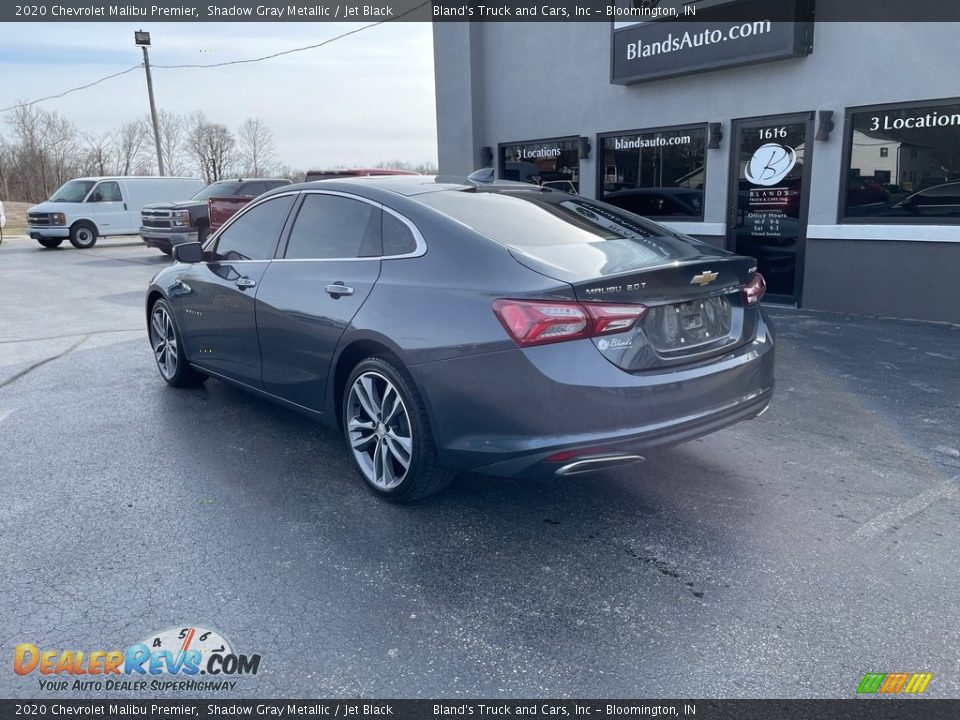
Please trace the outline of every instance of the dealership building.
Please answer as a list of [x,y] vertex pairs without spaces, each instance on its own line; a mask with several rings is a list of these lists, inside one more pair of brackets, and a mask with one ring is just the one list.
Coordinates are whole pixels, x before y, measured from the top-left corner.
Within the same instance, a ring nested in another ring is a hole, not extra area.
[[[844,22],[827,3],[808,0],[715,0],[697,5],[694,17],[588,22],[436,22],[434,30],[440,173],[461,175],[492,165],[499,178],[531,182],[610,202],[718,246],[755,257],[768,283],[768,300],[814,309],[960,323],[960,91],[954,70],[960,66],[958,24],[929,22]],[[684,3],[666,0],[657,7],[689,13]],[[876,0],[876,7],[902,5],[901,0]]]

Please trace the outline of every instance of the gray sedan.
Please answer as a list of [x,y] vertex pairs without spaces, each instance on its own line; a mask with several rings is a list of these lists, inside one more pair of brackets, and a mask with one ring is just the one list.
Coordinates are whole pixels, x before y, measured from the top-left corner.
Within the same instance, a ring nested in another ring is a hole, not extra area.
[[147,290],[146,312],[150,341],[163,380],[180,388],[215,376],[337,427],[368,488],[385,500],[410,501],[442,489],[458,469],[510,477],[570,475],[640,461],[649,448],[688,440],[760,414],[770,402],[773,386],[774,334],[759,305],[765,286],[753,259],[723,251],[604,203],[531,185],[453,181],[414,176],[339,180],[288,186],[266,194],[241,211],[205,243],[177,245],[174,264],[158,273]]

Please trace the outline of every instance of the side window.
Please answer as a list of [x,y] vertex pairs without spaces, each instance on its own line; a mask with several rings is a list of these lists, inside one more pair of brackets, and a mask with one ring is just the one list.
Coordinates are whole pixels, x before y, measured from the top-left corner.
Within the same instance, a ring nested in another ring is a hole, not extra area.
[[122,197],[119,184],[113,181],[106,181],[98,184],[86,202],[122,202]]
[[414,252],[416,248],[416,241],[412,232],[408,226],[389,212],[384,212],[382,222],[383,254],[387,256],[394,255],[401,255]]
[[380,235],[381,211],[371,204],[341,196],[311,193],[306,195],[292,228],[285,255],[289,259],[318,259],[351,258],[379,256],[381,252]]
[[238,194],[241,195],[246,195],[256,197],[266,192],[266,187],[264,183],[260,182],[255,182],[253,183],[248,183],[243,185]]
[[296,195],[286,195],[268,200],[252,208],[238,217],[218,237],[212,259],[220,261],[269,259],[273,257],[275,245],[294,202]]

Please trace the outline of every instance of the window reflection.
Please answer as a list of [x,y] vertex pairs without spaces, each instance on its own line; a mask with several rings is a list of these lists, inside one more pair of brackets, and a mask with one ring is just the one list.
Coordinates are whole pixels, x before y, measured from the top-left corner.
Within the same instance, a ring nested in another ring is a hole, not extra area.
[[558,140],[547,140],[501,146],[500,171],[500,179],[530,183],[553,189],[575,194],[579,193],[579,153],[578,140],[574,138]]
[[643,133],[625,133],[604,137],[602,141],[602,200],[642,216],[703,219],[703,190],[704,186],[706,129],[702,127],[673,129]]
[[937,220],[954,223],[960,219],[960,104],[941,104],[919,107],[884,108],[853,113],[851,117],[852,132],[849,138],[844,217],[862,222]]

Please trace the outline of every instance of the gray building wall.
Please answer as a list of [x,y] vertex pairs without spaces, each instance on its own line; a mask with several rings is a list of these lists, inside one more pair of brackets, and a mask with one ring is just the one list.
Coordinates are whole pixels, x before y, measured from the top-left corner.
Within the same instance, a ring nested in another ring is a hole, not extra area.
[[[960,322],[960,283],[943,282],[932,288],[921,273],[899,274],[912,259],[960,269],[960,226],[837,225],[845,107],[960,96],[960,88],[947,68],[960,67],[959,26],[947,23],[816,23],[813,52],[808,56],[626,86],[609,83],[611,23],[501,23],[436,23],[434,27],[440,172],[463,175],[479,167],[479,147],[569,135],[589,136],[593,149],[590,158],[580,162],[581,193],[594,198],[598,152],[596,133],[709,122],[723,122],[724,139],[719,150],[707,150],[703,223],[667,223],[720,245],[725,240],[732,119],[832,109],[836,126],[828,141],[813,143],[803,305],[823,309]],[[912,292],[917,299],[906,305],[896,299],[901,292]],[[856,289],[847,281],[852,274],[860,278]],[[871,290],[889,284],[884,293]]]

